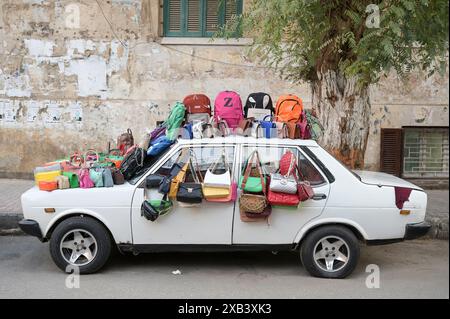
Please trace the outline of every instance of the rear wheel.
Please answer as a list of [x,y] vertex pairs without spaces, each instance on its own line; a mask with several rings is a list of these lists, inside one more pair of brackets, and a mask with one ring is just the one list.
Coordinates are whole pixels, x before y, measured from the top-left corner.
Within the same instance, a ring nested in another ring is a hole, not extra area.
[[360,251],[359,242],[355,235],[347,228],[343,226],[332,225],[320,227],[309,234],[302,243],[300,254],[302,262],[306,270],[313,276],[327,278],[344,278],[352,273],[356,266],[359,258]]
[[80,275],[95,272],[105,265],[111,253],[111,240],[108,232],[102,224],[93,218],[87,217],[77,217],[68,218],[58,225],[52,234],[50,241],[50,252],[53,260],[58,267],[64,271],[71,272],[74,267],[78,267]]

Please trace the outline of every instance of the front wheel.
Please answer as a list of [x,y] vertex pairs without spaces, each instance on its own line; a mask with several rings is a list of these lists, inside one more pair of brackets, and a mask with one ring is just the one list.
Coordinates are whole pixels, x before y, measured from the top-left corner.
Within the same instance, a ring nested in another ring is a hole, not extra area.
[[359,242],[354,233],[344,226],[333,225],[331,226],[323,226],[311,232],[305,239],[302,244],[300,251],[301,260],[306,270],[313,276],[325,278],[344,278],[351,274],[356,267],[359,257],[360,251]]
[[108,232],[103,225],[93,218],[77,216],[69,218],[60,223],[55,229],[50,240],[50,252],[53,260],[58,267],[64,271],[71,272],[74,267],[78,267],[79,273],[84,274],[93,273],[99,270],[107,261],[111,253],[111,240]]

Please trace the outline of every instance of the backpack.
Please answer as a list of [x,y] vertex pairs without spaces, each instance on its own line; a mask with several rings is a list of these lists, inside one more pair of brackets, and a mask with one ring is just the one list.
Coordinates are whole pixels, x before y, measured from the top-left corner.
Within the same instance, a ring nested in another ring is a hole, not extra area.
[[222,120],[226,122],[231,129],[237,128],[241,119],[243,119],[243,111],[242,102],[240,98],[239,94],[233,91],[221,91],[217,96],[214,103],[214,119],[217,124]]
[[183,99],[183,103],[186,109],[186,115],[192,114],[203,113],[207,113],[210,117],[211,113],[211,104],[210,100],[206,95],[202,94],[192,94],[187,96]]
[[177,101],[175,105],[172,109],[169,115],[169,116],[165,122],[166,130],[166,136],[171,140],[173,140],[177,138],[178,134],[178,130],[181,126],[181,125],[184,120],[186,108],[185,107],[182,103],[178,102]]
[[278,100],[277,100],[275,112],[276,121],[283,122],[288,122],[295,123],[300,121],[303,110],[302,100],[298,97],[294,95],[290,94],[286,95],[280,96]]
[[123,175],[125,180],[129,180],[133,177],[134,177],[136,173],[139,169],[143,167],[146,153],[143,148],[135,147],[134,150],[130,151],[125,157],[121,164],[120,171]]
[[273,115],[274,110],[272,100],[269,94],[262,92],[252,93],[248,96],[244,109],[244,114],[245,118],[253,117],[257,120],[262,120],[265,116],[269,115]]
[[310,133],[311,137],[310,138],[314,140],[318,140],[323,134],[324,129],[316,115],[314,111],[305,110],[304,113],[306,117],[308,124],[310,128]]

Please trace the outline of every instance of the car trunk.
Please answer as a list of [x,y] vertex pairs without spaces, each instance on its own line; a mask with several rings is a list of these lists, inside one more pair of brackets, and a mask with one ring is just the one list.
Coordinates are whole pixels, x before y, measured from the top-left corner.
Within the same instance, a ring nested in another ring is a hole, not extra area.
[[384,173],[369,171],[361,171],[355,170],[354,173],[358,175],[363,183],[371,185],[383,186],[387,186],[407,188],[423,191],[423,189],[418,186],[411,183],[407,181],[392,175]]

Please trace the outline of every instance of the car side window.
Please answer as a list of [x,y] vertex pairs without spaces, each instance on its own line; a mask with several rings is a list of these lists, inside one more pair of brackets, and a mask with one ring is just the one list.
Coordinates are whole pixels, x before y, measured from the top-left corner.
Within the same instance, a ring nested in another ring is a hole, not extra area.
[[[201,172],[203,177],[204,177],[207,170],[214,163],[219,160],[224,150],[226,155],[226,161],[230,169],[233,169],[234,153],[234,146],[196,146],[192,147],[184,147],[180,149],[161,166],[156,172],[156,174],[164,175],[168,175],[172,166],[177,162],[184,164],[187,162],[188,156],[184,155],[180,156],[184,149],[185,155],[187,151],[188,152],[192,152],[190,156],[194,159],[194,166],[196,161]],[[216,168],[216,172],[225,172],[225,165],[220,160]],[[189,173],[187,177],[189,179]]]
[[268,174],[275,173],[279,168],[279,162],[281,158],[288,150],[294,153],[298,160],[299,169],[305,180],[309,181],[312,186],[315,186],[327,183],[322,175],[308,159],[295,147],[285,146],[287,147],[278,146],[274,147],[270,146],[243,146],[243,155],[241,161],[241,171],[244,167],[245,163],[252,152],[257,149],[259,153],[264,174]]

